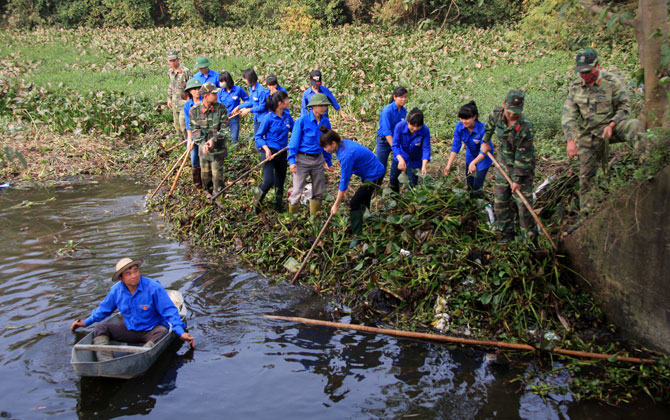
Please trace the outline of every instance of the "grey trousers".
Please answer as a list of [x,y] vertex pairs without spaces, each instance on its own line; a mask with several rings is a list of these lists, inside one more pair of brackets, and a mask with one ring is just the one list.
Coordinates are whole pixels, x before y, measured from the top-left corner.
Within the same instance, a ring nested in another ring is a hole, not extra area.
[[130,343],[139,343],[144,344],[149,341],[156,343],[164,336],[168,333],[168,329],[164,326],[159,324],[149,331],[129,331],[123,322],[102,322],[95,325],[94,332],[94,338],[103,335],[108,336],[111,340]]
[[301,154],[296,155],[297,173],[293,174],[293,181],[292,192],[289,198],[289,203],[294,204],[298,203],[301,193],[305,186],[308,174],[311,178],[312,186],[312,200],[321,201],[324,199],[326,186],[325,181],[324,162],[325,163],[322,153],[314,157]]

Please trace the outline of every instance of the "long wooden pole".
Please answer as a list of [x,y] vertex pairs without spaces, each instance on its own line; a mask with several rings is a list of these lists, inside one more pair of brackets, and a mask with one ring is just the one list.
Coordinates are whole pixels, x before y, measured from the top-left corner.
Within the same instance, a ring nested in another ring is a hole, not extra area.
[[[269,315],[265,315],[265,318],[279,320],[344,329],[349,329],[387,335],[435,341],[502,348],[529,351],[540,350],[530,345],[497,341],[493,341],[470,339],[434,334],[405,331],[389,329],[383,329],[361,325],[340,323],[297,317],[292,317]],[[549,352],[557,354],[576,357],[600,359],[605,360],[610,359],[618,361],[633,363],[642,363],[655,364],[655,360],[603,354],[560,349],[553,349]]]
[[288,147],[286,147],[273,154],[268,158],[255,165],[241,175],[230,184],[223,188],[212,196],[211,200],[214,200],[224,192],[231,187],[241,180],[254,170],[266,163],[271,159],[282,153],[288,149]]
[[179,142],[176,144],[167,149],[166,148],[166,152],[169,152],[173,150],[182,144],[186,143],[187,141],[188,140],[184,140],[180,142]]
[[183,157],[181,165],[179,169],[167,196],[167,198],[170,198],[173,192],[176,187],[178,180],[180,177],[187,161],[190,156],[187,154]]
[[296,273],[291,281],[291,284],[294,284],[301,272],[304,268],[312,253],[329,223],[334,215],[334,213],[330,213],[330,214],[323,226],[317,237],[313,243],[302,263],[300,267]]
[[152,194],[149,198],[149,200],[151,200],[159,190],[180,162],[182,161],[183,157],[189,153],[189,152],[188,148],[184,153],[185,154],[181,155],[169,170],[163,179],[159,184]]
[[[555,243],[536,213],[521,191],[517,189],[516,193],[529,211],[536,222],[550,242],[554,250],[557,248]],[[486,152],[486,154],[493,162],[496,167],[504,176],[510,185],[510,189],[513,183],[513,182],[507,173],[498,162],[495,158],[490,152]]]

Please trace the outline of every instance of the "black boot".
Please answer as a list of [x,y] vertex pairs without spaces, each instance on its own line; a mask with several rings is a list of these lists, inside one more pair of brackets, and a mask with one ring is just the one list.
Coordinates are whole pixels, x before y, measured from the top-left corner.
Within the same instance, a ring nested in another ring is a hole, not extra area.
[[199,189],[203,188],[201,176],[201,168],[199,167],[192,167],[192,173],[194,186]]
[[256,196],[256,199],[253,206],[256,214],[260,214],[261,212],[261,205],[264,198],[267,193],[268,192],[264,192],[259,188],[257,188],[255,196]]

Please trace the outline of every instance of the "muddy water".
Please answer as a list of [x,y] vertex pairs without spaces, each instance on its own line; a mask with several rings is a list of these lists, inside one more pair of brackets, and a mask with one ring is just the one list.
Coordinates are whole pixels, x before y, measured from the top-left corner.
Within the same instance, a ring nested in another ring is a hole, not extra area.
[[[0,192],[0,394],[0,418],[109,418],[151,414],[154,418],[321,419],[378,418],[423,418],[466,419],[477,418],[572,419],[629,418],[665,418],[663,409],[644,402],[618,409],[576,402],[568,395],[550,395],[544,400],[508,381],[532,366],[512,367],[487,352],[358,333],[269,321],[261,316],[266,313],[325,318],[330,304],[303,287],[271,284],[257,274],[228,262],[206,266],[189,249],[168,239],[159,219],[145,211],[142,198],[146,188],[124,178],[103,183],[42,190]],[[112,283],[110,279],[115,261],[125,255],[144,257],[143,273],[184,294],[190,313],[187,321],[198,346],[194,351],[176,342],[143,377],[125,381],[75,377],[69,363],[71,346],[86,332],[74,334],[67,329],[74,318],[86,316],[104,296]],[[551,380],[567,385],[569,378],[558,375]]]

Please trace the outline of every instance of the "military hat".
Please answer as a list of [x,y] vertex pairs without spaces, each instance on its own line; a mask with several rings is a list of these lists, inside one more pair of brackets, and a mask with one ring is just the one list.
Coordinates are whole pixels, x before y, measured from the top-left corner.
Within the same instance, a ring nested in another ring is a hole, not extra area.
[[581,52],[576,55],[576,61],[575,72],[587,72],[589,71],[598,64],[598,55],[596,51],[590,48]]
[[318,70],[312,70],[309,76],[309,80],[311,85],[321,85],[322,81],[322,75],[320,71]]
[[506,106],[506,110],[514,114],[518,114],[522,113],[524,105],[525,92],[519,90],[511,89],[507,95],[505,102]]
[[192,78],[188,80],[186,84],[185,89],[187,91],[194,88],[201,88],[202,86],[202,84],[198,79]]
[[332,104],[331,103],[328,98],[324,94],[318,93],[311,97],[307,106],[308,107],[323,105],[329,106]]
[[172,60],[178,59],[178,54],[179,54],[177,50],[169,50],[167,53],[167,60],[171,61]]
[[203,95],[210,93],[217,93],[221,90],[218,88],[211,82],[206,82],[200,89],[200,94]]
[[199,68],[211,67],[211,63],[208,59],[207,57],[201,56],[203,57],[198,57],[196,60],[196,68],[201,69]]

